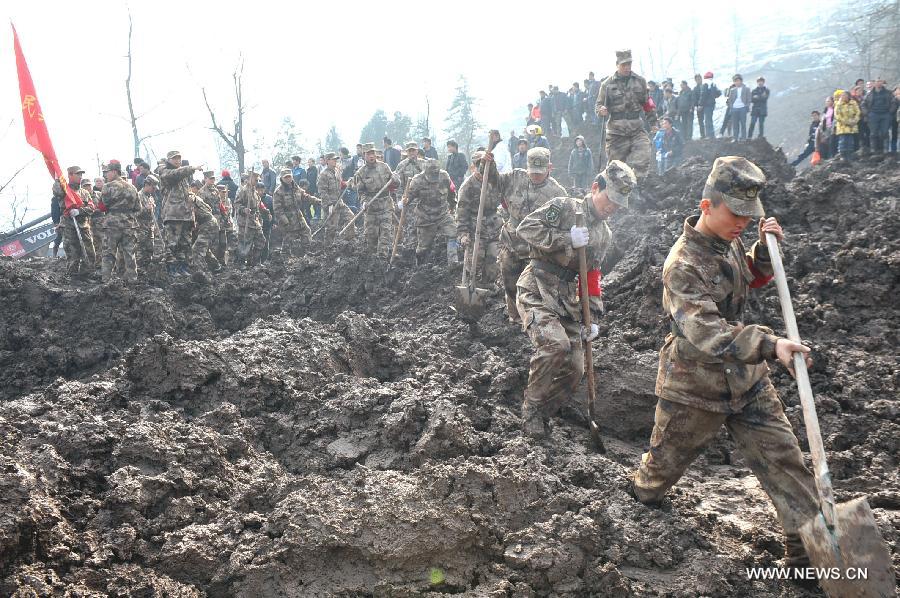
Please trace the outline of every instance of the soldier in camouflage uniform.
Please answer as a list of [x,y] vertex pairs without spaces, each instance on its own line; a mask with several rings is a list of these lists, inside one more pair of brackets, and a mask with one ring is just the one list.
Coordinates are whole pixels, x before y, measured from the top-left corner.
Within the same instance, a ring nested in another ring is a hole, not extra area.
[[511,322],[517,322],[519,318],[518,310],[516,304],[517,282],[527,263],[531,247],[517,236],[516,229],[522,220],[529,214],[555,197],[563,197],[567,195],[565,189],[551,176],[550,149],[537,147],[528,150],[526,157],[527,170],[517,169],[500,175],[500,186],[501,200],[509,216],[500,232],[499,253],[500,271],[505,291],[508,316]]
[[260,206],[260,199],[256,187],[258,180],[258,173],[252,172],[245,183],[240,189],[235,199],[236,217],[236,227],[240,244],[249,244],[249,250],[245,262],[238,257],[235,263],[242,265],[252,266],[258,264],[263,248],[266,243],[260,218],[261,211],[266,209]]
[[217,258],[223,266],[230,262],[234,258],[236,247],[236,233],[232,216],[232,204],[228,194],[228,187],[224,184],[217,184],[216,189],[219,199],[218,210],[216,214],[219,221],[219,239],[214,252]]
[[[582,200],[566,197],[554,198],[524,218],[515,231],[520,239],[530,247],[529,262],[518,281],[517,304],[523,328],[534,346],[522,410],[523,434],[539,440],[547,434],[547,422],[572,396],[584,372],[583,340],[592,341],[598,335],[598,326],[592,323],[590,328],[584,326],[578,289],[588,287],[592,312],[602,313],[603,308],[599,280],[599,267],[611,243],[612,235],[606,220],[617,208],[626,208],[637,179],[633,172],[624,162],[613,161],[594,179],[590,194]],[[577,279],[579,263],[576,249],[586,247],[589,276],[586,285]],[[576,226],[576,210],[584,212],[584,227]],[[583,412],[583,406],[575,405],[576,409]]]
[[91,222],[91,237],[95,252],[95,269],[100,270],[102,265],[104,229],[105,229],[105,211],[99,208],[100,201],[99,192],[95,192],[92,183],[88,178],[81,181],[81,187],[88,199],[88,204],[93,210],[90,220]]
[[[62,231],[64,251],[66,255],[67,267],[67,274],[72,275],[78,274],[89,275],[95,271],[96,254],[93,243],[90,222],[90,217],[93,211],[87,194],[80,186],[82,176],[85,171],[77,166],[72,166],[67,169],[69,187],[82,201],[82,207],[66,210],[66,192],[58,181],[54,182],[52,194],[63,216],[58,226]],[[76,224],[81,234],[82,243],[80,243],[75,230]]]
[[102,280],[107,283],[111,278],[119,253],[124,263],[124,277],[127,282],[137,282],[137,270],[135,257],[137,218],[141,208],[137,191],[131,183],[122,177],[121,164],[117,161],[112,161],[103,167],[103,174],[106,180],[101,195],[101,201],[105,208],[102,269]]
[[280,183],[276,188],[273,195],[273,205],[278,243],[274,243],[276,252],[286,251],[288,255],[302,255],[309,246],[311,239],[311,230],[302,212],[303,205],[308,205],[308,201],[303,196],[312,197],[304,193],[294,180],[290,169],[283,169],[280,173]]
[[[798,535],[799,526],[818,513],[814,481],[803,460],[799,445],[768,374],[767,360],[777,359],[791,370],[792,352],[809,353],[808,347],[777,336],[768,327],[741,322],[750,289],[761,287],[773,277],[765,233],[770,232],[780,239],[783,231],[774,218],[765,219],[759,194],[765,184],[765,175],[756,165],[741,157],[718,157],[706,182],[700,205],[701,215],[686,219],[682,234],[670,251],[663,268],[663,305],[672,326],[660,353],[656,392],[658,399],[650,446],[633,478],[634,493],[641,502],[652,504],[660,501],[668,490],[725,425],[775,507],[786,536],[786,565],[805,566],[809,562]],[[746,252],[739,235],[753,218],[759,218],[759,240]]]
[[218,231],[216,239],[212,240],[211,251],[220,265],[224,264],[227,244],[226,219],[230,223],[230,212],[226,210],[224,214],[221,205],[221,201],[215,180],[215,171],[208,170],[203,172],[204,178],[203,184],[198,193],[199,197],[206,203],[216,220]]
[[617,51],[617,70],[601,84],[595,107],[596,113],[601,117],[608,117],[605,148],[608,160],[620,160],[632,167],[639,179],[645,177],[649,169],[652,157],[650,139],[644,126],[643,115],[647,120],[647,125],[651,127],[657,123],[655,110],[648,104],[649,96],[646,79],[631,71],[632,58],[630,50]]
[[[364,145],[365,164],[357,170],[350,182],[350,186],[358,191],[361,202],[361,209],[365,209],[364,233],[367,247],[377,258],[387,259],[392,248],[393,203],[388,192],[399,185],[399,177],[391,171],[387,164],[376,159],[374,144],[368,143]],[[375,198],[376,194],[388,183],[392,183],[386,192]]]
[[[324,228],[324,244],[327,246],[332,244],[335,237],[353,217],[353,213],[342,199],[342,190],[347,186],[341,179],[341,173],[338,167],[338,156],[332,152],[325,154],[326,168],[318,177],[318,192],[321,199],[325,216]],[[356,230],[351,226],[351,230],[346,233],[347,237],[352,239]]]
[[[221,270],[221,265],[212,250],[219,238],[219,225],[212,208],[199,194],[191,193],[190,197],[193,207],[196,236],[192,246],[192,257],[191,266],[196,273],[210,269],[214,273]],[[212,267],[207,268],[208,264]]]
[[153,260],[154,255],[161,255],[156,249],[156,243],[161,241],[156,225],[155,214],[155,195],[159,180],[155,175],[151,174],[144,179],[143,189],[138,194],[140,210],[137,216],[137,225],[136,259],[138,268],[142,270],[147,268]]
[[[472,156],[473,166],[476,170],[464,182],[457,194],[456,219],[458,243],[465,249],[465,260],[464,267],[469,268],[471,264],[470,252],[473,247],[474,238],[479,207],[483,174],[486,163],[484,151],[477,151]],[[491,167],[480,238],[478,262],[483,267],[480,281],[484,284],[493,284],[497,277],[498,236],[504,222],[498,212],[501,202],[497,169]],[[477,273],[468,273],[471,277]]]
[[[408,185],[412,178],[424,170],[425,161],[419,155],[419,148],[417,142],[411,141],[406,144],[406,157],[398,163],[395,173],[399,176],[400,180],[398,189],[400,193],[405,193]],[[410,251],[416,247],[416,218],[415,213],[407,210],[404,229],[401,244],[402,247]],[[398,211],[402,206],[398,204]]]
[[166,231],[166,262],[170,275],[187,274],[187,265],[191,249],[191,235],[194,224],[193,203],[190,197],[189,182],[195,171],[202,171],[202,166],[182,166],[182,158],[179,150],[168,151],[165,164],[160,167],[159,172],[163,196],[162,217]]
[[446,237],[447,257],[447,265],[457,263],[458,257],[456,238],[456,228],[451,214],[455,201],[455,191],[448,173],[440,168],[437,160],[425,160],[423,172],[412,177],[409,187],[407,213],[414,213],[417,231],[416,258],[417,265],[427,263],[430,258],[434,243],[438,236]]

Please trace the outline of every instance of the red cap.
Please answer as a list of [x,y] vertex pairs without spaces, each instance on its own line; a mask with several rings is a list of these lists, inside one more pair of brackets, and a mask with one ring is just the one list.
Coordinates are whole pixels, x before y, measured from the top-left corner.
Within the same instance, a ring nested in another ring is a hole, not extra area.
[[225,169],[223,169],[221,173],[222,178],[226,177],[230,177],[230,173],[229,170]]
[[714,76],[712,71],[707,71],[704,76],[704,79],[712,79]]

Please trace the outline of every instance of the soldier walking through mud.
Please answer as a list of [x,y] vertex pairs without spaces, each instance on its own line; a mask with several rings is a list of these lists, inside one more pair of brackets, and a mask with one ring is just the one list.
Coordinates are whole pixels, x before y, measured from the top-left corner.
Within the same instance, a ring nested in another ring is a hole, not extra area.
[[[425,160],[419,156],[419,147],[416,141],[411,141],[406,144],[406,157],[398,163],[395,173],[399,178],[399,190],[405,193],[408,184],[414,176],[423,172],[425,163]],[[411,250],[416,247],[416,225],[415,214],[407,210],[402,240],[402,246]],[[398,203],[398,209],[402,209],[402,204],[403,198]]]
[[596,114],[601,117],[610,117],[606,127],[606,153],[609,160],[623,161],[633,169],[639,180],[643,179],[649,171],[652,156],[651,145],[642,117],[646,118],[649,128],[657,124],[656,112],[649,101],[649,94],[646,80],[631,70],[632,62],[631,50],[616,51],[616,71],[601,84],[596,103]]
[[157,175],[149,174],[143,179],[143,187],[138,193],[138,200],[140,208],[136,218],[137,222],[136,261],[139,271],[145,271],[150,265],[155,257],[163,254],[157,250],[157,244],[162,242],[156,226],[155,211],[155,195],[159,182]]
[[[568,197],[554,198],[524,218],[516,230],[519,239],[529,246],[529,261],[518,281],[517,304],[523,328],[534,348],[522,410],[522,430],[524,435],[539,440],[547,437],[549,421],[572,396],[584,373],[583,340],[592,341],[600,334],[598,324],[584,327],[579,292],[589,292],[592,313],[603,313],[600,265],[611,243],[612,234],[606,220],[619,208],[626,208],[636,183],[635,173],[625,163],[614,160],[593,181],[589,195],[582,200]],[[589,281],[579,281],[577,249],[586,248]],[[576,214],[579,210],[584,212],[585,227],[576,226]],[[575,408],[581,414],[587,412],[584,405]]]
[[136,247],[136,236],[141,206],[137,191],[130,181],[123,178],[120,162],[113,160],[102,168],[105,181],[101,195],[101,201],[105,211],[101,275],[104,282],[110,282],[119,254],[124,264],[124,278],[126,282],[137,282]]
[[194,239],[191,250],[191,268],[193,272],[202,272],[210,270],[214,273],[221,271],[221,266],[213,252],[213,248],[219,237],[219,226],[213,210],[206,201],[199,194],[201,190],[199,181],[194,181],[191,187],[197,191],[191,193],[190,198],[192,202],[195,227],[194,232]]
[[[393,203],[388,193],[399,186],[399,176],[392,172],[387,164],[377,160],[374,144],[368,142],[364,147],[365,164],[356,172],[350,182],[351,187],[357,191],[360,197],[362,209],[366,210],[364,218],[364,231],[366,247],[377,259],[386,260],[389,256],[393,241]],[[375,197],[387,183],[391,183],[387,191]]]
[[[337,233],[345,227],[353,217],[352,211],[344,202],[342,198],[343,189],[346,188],[346,183],[341,180],[338,157],[334,152],[329,152],[324,155],[326,167],[318,176],[318,191],[322,204],[325,216],[324,227],[324,244],[327,246],[332,244]],[[352,231],[348,231],[347,235],[352,239]]]
[[[801,525],[819,512],[813,478],[804,464],[800,448],[769,375],[767,361],[777,359],[792,372],[792,353],[809,353],[810,348],[775,335],[769,327],[742,322],[749,291],[767,284],[773,273],[765,232],[783,239],[782,228],[774,218],[766,219],[759,196],[766,182],[763,172],[746,158],[729,156],[716,159],[700,200],[700,215],[687,218],[682,234],[670,250],[663,269],[663,305],[672,326],[660,353],[656,390],[658,400],[650,445],[633,477],[633,492],[644,504],[657,504],[725,424],[749,466],[774,504],[785,534],[785,566],[800,567],[810,564],[798,533]],[[746,252],[739,236],[754,218],[758,218],[759,240]]]
[[191,236],[194,223],[194,214],[193,203],[190,198],[189,182],[194,172],[203,170],[202,166],[182,165],[181,151],[173,150],[167,153],[166,162],[158,169],[163,195],[162,217],[166,232],[166,262],[169,275],[183,275],[188,273],[188,262],[191,252]]
[[446,263],[450,265],[458,263],[458,245],[456,241],[456,229],[451,213],[456,204],[454,187],[448,173],[440,168],[437,160],[425,160],[423,172],[412,177],[408,190],[408,200],[407,213],[414,213],[416,232],[416,247],[415,251],[416,263],[419,267],[431,261],[436,239],[440,238],[446,240]]
[[525,217],[555,197],[563,197],[567,195],[565,190],[550,174],[552,167],[550,160],[550,150],[543,148],[531,148],[526,155],[526,170],[518,169],[500,175],[500,188],[501,200],[508,213],[508,218],[501,229],[499,239],[499,266],[506,297],[507,315],[511,322],[519,322],[519,316],[516,300],[518,280],[527,263],[530,247],[517,236],[516,229]]
[[[66,192],[58,181],[54,182],[52,193],[62,215],[59,226],[62,232],[64,249],[67,264],[66,271],[68,275],[90,276],[95,270],[96,256],[90,225],[90,216],[93,210],[90,206],[88,194],[81,188],[81,179],[85,171],[77,166],[71,166],[67,168],[68,185],[81,199],[84,205],[80,208],[66,209]],[[80,233],[80,240],[74,227],[77,226]]]
[[304,205],[303,191],[294,180],[291,170],[285,168],[280,171],[280,182],[273,194],[274,227],[275,237],[273,244],[273,251],[291,256],[298,256],[303,254],[310,244],[311,232],[303,213]]
[[[477,151],[472,155],[473,173],[464,182],[457,195],[456,224],[458,242],[465,251],[464,268],[471,268],[471,256],[477,224],[481,190],[485,169],[488,163],[484,151]],[[487,183],[487,194],[480,237],[478,262],[482,267],[480,279],[481,285],[493,288],[497,275],[498,238],[503,221],[497,210],[501,203],[499,185],[499,177],[496,168],[491,168]],[[476,277],[478,272],[469,272],[470,279]]]
[[242,266],[253,266],[259,263],[266,241],[263,231],[259,213],[266,208],[260,206],[260,198],[257,191],[258,173],[251,171],[248,176],[246,181],[241,187],[235,199],[236,225],[240,245],[246,249],[246,256],[236,255],[235,264]]

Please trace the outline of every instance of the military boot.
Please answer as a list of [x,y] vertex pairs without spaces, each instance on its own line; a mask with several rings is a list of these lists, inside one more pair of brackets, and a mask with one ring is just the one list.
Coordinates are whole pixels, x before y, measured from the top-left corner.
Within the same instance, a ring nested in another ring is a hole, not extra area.
[[546,439],[548,435],[547,423],[539,411],[527,405],[523,405],[522,412],[522,430],[523,436],[538,441]]
[[799,534],[785,534],[784,539],[784,543],[785,553],[783,565],[786,568],[794,567],[795,568],[804,568],[810,566],[810,560]]

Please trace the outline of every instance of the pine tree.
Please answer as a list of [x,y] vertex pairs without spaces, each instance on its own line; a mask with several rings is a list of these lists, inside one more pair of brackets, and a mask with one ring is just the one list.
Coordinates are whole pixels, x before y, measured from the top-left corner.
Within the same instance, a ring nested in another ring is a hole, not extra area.
[[474,107],[476,99],[470,95],[467,81],[464,76],[460,75],[455,97],[452,102],[445,122],[447,134],[456,139],[466,156],[470,156],[473,145],[476,130],[480,125],[474,114]]
[[373,142],[380,147],[380,142],[386,133],[389,122],[384,110],[380,109],[373,114],[370,120],[363,128],[360,134],[360,143],[364,143]]
[[326,152],[331,151],[336,152],[343,146],[343,142],[340,137],[336,129],[335,125],[332,125],[327,133],[324,144]]
[[404,115],[400,111],[396,111],[392,120],[388,125],[386,129],[386,135],[396,144],[404,144],[409,140],[409,136],[412,125],[411,117]]

